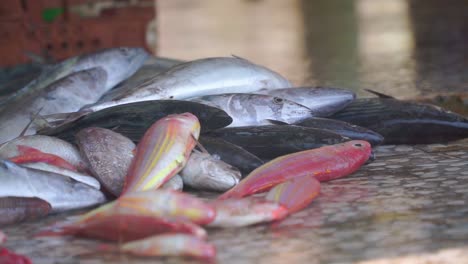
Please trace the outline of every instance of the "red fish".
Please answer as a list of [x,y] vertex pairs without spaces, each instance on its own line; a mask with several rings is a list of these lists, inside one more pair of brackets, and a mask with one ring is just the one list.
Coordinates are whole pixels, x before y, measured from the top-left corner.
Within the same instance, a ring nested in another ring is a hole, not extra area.
[[205,260],[211,260],[215,258],[216,254],[216,250],[214,246],[197,237],[181,234],[169,234],[165,235],[161,235],[149,237],[141,240],[125,243],[119,246],[109,245],[100,245],[97,249],[101,251],[122,252],[138,256],[153,257],[163,256],[167,257],[171,256],[180,257],[192,257]]
[[12,252],[5,248],[0,248],[0,263],[3,264],[29,264],[33,263],[26,257],[21,255],[15,254],[17,253]]
[[271,189],[268,193],[265,199],[269,201],[275,202],[280,204],[286,208],[290,214],[294,213],[301,210],[306,207],[319,195],[320,191],[320,182],[313,176],[305,176],[291,179],[280,184]]
[[266,191],[280,183],[293,178],[307,176],[313,176],[320,181],[327,181],[346,176],[352,173],[361,167],[369,158],[371,154],[371,147],[368,142],[359,140],[354,140],[347,142],[323,147],[315,149],[298,152],[276,158],[253,171],[236,186],[219,197],[219,199],[235,198],[239,198],[256,193]]
[[190,113],[177,114],[170,115],[155,122],[145,133],[142,139],[138,144],[136,154],[128,173],[122,195],[130,191],[144,191],[158,188],[179,172],[185,165],[192,150],[195,146],[200,132],[200,124],[196,116]]
[[76,167],[69,163],[69,162],[58,156],[53,154],[43,152],[35,148],[30,147],[22,145],[18,145],[17,148],[20,155],[13,157],[9,158],[9,160],[18,164],[36,162],[42,162],[50,164],[55,166],[74,171],[77,171]]

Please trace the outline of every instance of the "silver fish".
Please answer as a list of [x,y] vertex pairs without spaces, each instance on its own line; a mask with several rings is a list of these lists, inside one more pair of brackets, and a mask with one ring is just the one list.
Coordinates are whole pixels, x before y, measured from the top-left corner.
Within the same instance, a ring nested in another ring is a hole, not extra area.
[[183,181],[182,177],[178,174],[177,174],[171,178],[171,179],[161,186],[161,189],[173,190],[177,190],[179,191],[183,189]]
[[191,101],[207,104],[217,107],[223,110],[233,118],[233,122],[228,126],[231,127],[270,124],[271,120],[283,122],[289,124],[300,121],[312,116],[312,111],[304,106],[289,100],[268,95],[237,93],[225,93],[227,94],[209,95],[200,97],[190,98]]
[[47,201],[52,207],[52,212],[59,212],[88,207],[104,203],[106,199],[102,192],[85,184],[78,182],[59,174],[24,167],[17,165],[12,162],[4,160],[0,160],[0,180],[2,183],[0,186],[0,197],[5,196],[28,197],[36,197]]
[[88,163],[81,156],[78,150],[71,144],[65,141],[58,138],[48,136],[40,135],[33,135],[27,136],[19,137],[7,142],[0,145],[0,159],[8,159],[20,155],[17,147],[21,145],[34,148],[39,150],[43,152],[53,154],[62,158],[77,168],[81,171],[86,171],[88,167]]
[[186,165],[180,173],[179,173],[185,185],[192,187],[192,188],[220,192],[225,191],[237,185],[241,178],[241,174],[238,169],[206,153],[195,151],[193,151],[189,158]]
[[101,182],[105,189],[117,197],[121,194],[127,172],[129,169],[134,156],[133,151],[137,146],[131,140],[124,136],[111,130],[97,127],[91,127],[80,130],[76,135],[76,141],[83,158],[90,164],[90,170],[95,177]]
[[96,111],[113,106],[132,102],[141,101],[165,99],[184,99],[211,94],[218,94],[232,92],[249,92],[261,89],[277,89],[291,86],[290,82],[278,74],[264,67],[252,63],[247,60],[236,57],[218,57],[201,59],[177,65],[167,71],[157,75],[141,85],[134,88],[114,98],[108,98],[107,101],[101,101],[82,110],[87,111]]
[[[94,68],[77,72],[58,80],[47,87],[37,96],[27,98],[20,104],[15,105],[6,109],[0,113],[0,122],[2,125],[0,128],[0,144],[18,136],[21,131],[27,126],[30,121],[32,115],[39,112],[43,115],[77,111],[85,105],[96,102],[106,91],[105,88],[107,77],[106,71],[101,68]],[[30,135],[35,134],[36,130],[34,122],[26,131],[25,135]]]
[[20,164],[23,166],[29,168],[60,174],[70,178],[78,182],[84,183],[85,184],[98,190],[100,189],[100,183],[94,178],[88,175],[83,174],[78,172],[66,169],[46,163],[42,162],[36,162],[32,163],[26,163]]
[[327,87],[294,87],[290,88],[271,90],[262,89],[254,93],[265,94],[290,100],[305,106],[311,110],[313,115],[317,117],[324,117],[329,116],[345,107],[353,101],[356,97],[355,93],[351,91],[343,89]]

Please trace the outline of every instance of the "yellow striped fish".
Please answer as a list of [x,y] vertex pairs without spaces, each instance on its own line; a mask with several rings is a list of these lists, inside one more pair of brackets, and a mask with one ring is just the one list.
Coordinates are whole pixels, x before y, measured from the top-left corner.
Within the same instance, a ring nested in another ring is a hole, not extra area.
[[190,113],[177,114],[170,115],[155,122],[146,132],[137,147],[136,154],[128,173],[126,177],[126,182],[122,195],[131,191],[144,191],[158,188],[179,172],[185,165],[192,150],[195,146],[200,133],[200,124],[196,116]]

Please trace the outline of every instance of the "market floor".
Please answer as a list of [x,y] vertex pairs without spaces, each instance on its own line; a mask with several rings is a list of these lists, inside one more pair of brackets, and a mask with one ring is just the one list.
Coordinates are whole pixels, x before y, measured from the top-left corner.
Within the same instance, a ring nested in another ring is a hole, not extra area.
[[[182,59],[237,55],[274,69],[293,81],[297,85],[323,85],[353,89],[360,96],[370,96],[363,88],[377,90],[400,98],[434,94],[468,92],[468,5],[467,1],[405,0],[380,1],[370,0],[349,1],[329,0],[306,1],[254,0],[202,1],[158,0],[159,55]],[[377,159],[349,177],[323,184],[320,196],[306,209],[291,216],[282,222],[245,228],[209,230],[208,240],[218,247],[218,263],[402,263],[408,259],[415,263],[466,263],[468,256],[468,139],[449,144],[381,146],[376,149]],[[5,246],[30,257],[36,263],[176,263],[188,261],[176,258],[168,259],[145,259],[119,255],[102,254],[82,255],[93,251],[99,242],[72,238],[33,238],[39,228],[76,213],[54,216],[39,221],[3,228],[10,237]]]

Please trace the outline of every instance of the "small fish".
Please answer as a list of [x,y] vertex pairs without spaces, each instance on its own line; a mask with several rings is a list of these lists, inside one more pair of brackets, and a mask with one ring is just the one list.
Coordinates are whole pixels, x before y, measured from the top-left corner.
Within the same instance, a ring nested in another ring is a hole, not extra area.
[[383,136],[373,131],[366,128],[355,125],[345,122],[337,120],[325,118],[314,118],[308,118],[294,124],[294,125],[313,128],[329,130],[342,136],[345,137],[356,140],[363,140],[368,141],[371,145],[375,146],[381,144],[384,140]]
[[88,162],[91,173],[95,176],[107,191],[117,197],[121,194],[126,176],[134,156],[133,152],[136,146],[131,140],[118,133],[108,129],[94,127],[91,127],[80,130],[76,135],[76,142],[84,159]]
[[220,138],[214,138],[206,136],[201,136],[199,141],[206,149],[212,156],[216,157],[240,170],[243,176],[245,176],[258,167],[264,164],[262,160],[253,154],[242,148],[241,147],[226,141]]
[[355,93],[349,90],[327,87],[294,87],[290,88],[284,87],[286,89],[265,90],[261,90],[254,93],[266,94],[277,97],[287,99],[302,105],[310,109],[313,116],[318,117],[327,117],[344,108],[356,99]]
[[168,100],[159,100],[155,101],[147,101],[117,106],[81,116],[78,120],[72,119],[56,127],[48,128],[39,131],[38,133],[56,136],[73,142],[76,131],[89,127],[100,127],[110,129],[127,137],[133,141],[138,142],[153,123],[166,116],[172,114],[181,114],[187,112],[191,113],[197,117],[201,123],[202,129],[206,131],[227,126],[232,122],[232,118],[220,109],[202,104],[188,101]]
[[350,140],[330,131],[290,125],[270,125],[268,126],[252,126],[225,128],[212,131],[205,134],[210,137],[217,137],[241,147],[262,159],[269,160],[284,155],[296,152],[344,142]]
[[354,140],[347,142],[323,147],[315,149],[298,152],[280,157],[274,159],[253,171],[236,186],[219,197],[219,199],[239,198],[256,193],[266,191],[283,182],[295,178],[311,175],[320,181],[327,181],[346,176],[359,169],[369,158],[371,154],[371,147],[369,143],[365,141]]
[[[43,217],[47,215],[51,212],[51,205],[47,202],[38,198],[16,197],[0,197],[0,226],[1,226],[37,219]],[[1,233],[0,235],[0,241],[1,239]]]
[[190,113],[170,115],[159,120],[152,125],[143,136],[137,147],[136,153],[126,177],[123,193],[134,191],[142,191],[156,189],[162,185],[179,172],[185,165],[193,148],[195,147],[200,131],[200,124],[196,116]]
[[288,214],[288,210],[280,204],[251,197],[246,197],[248,198],[237,199],[217,200],[212,203],[216,211],[216,216],[213,222],[209,223],[207,227],[221,227],[225,228],[242,227],[260,223],[269,222],[284,219]]
[[52,212],[57,212],[93,206],[102,203],[106,200],[103,194],[98,190],[85,184],[81,183],[59,174],[23,167],[9,161],[4,160],[0,160],[0,180],[2,183],[0,186],[0,197],[5,196],[28,197],[36,197],[46,201],[52,206]]
[[145,257],[191,257],[206,260],[211,260],[215,258],[216,254],[216,250],[214,246],[203,240],[195,236],[180,234],[167,234],[165,235],[159,235],[146,238],[141,240],[125,243],[119,246],[111,245],[102,245],[98,246],[98,251],[106,251],[124,253]]
[[220,57],[218,58],[206,58],[179,64],[168,70],[158,75],[139,86],[135,87],[130,91],[104,102],[102,101],[83,109],[85,111],[96,111],[116,105],[125,104],[140,101],[168,99],[174,99],[179,100],[211,94],[218,94],[232,92],[250,92],[261,89],[274,89],[290,87],[291,83],[277,73],[266,68],[252,63],[247,60],[236,57]]
[[183,189],[184,184],[182,178],[179,174],[174,175],[171,179],[161,186],[161,189],[172,190],[174,190],[179,191]]
[[100,183],[94,177],[74,171],[66,169],[46,163],[42,162],[35,162],[31,163],[26,163],[20,164],[24,167],[40,170],[44,171],[51,172],[65,176],[70,178],[78,182],[80,182],[96,189],[99,190],[101,187]]
[[424,144],[441,143],[468,137],[468,119],[462,116],[429,104],[424,104],[401,101],[391,98],[368,98],[357,100],[341,111],[333,115],[331,118],[347,122],[367,128],[381,134],[384,138],[384,144]]
[[265,198],[267,201],[271,201],[282,205],[287,209],[289,214],[292,214],[305,208],[319,195],[320,191],[320,183],[312,174],[307,176],[293,178],[275,186],[268,192]]
[[17,254],[5,248],[0,248],[0,263],[5,264],[32,264],[31,260],[30,260],[25,256]]
[[185,167],[180,171],[180,175],[185,185],[186,185],[199,190],[216,191],[222,192],[228,190],[238,184],[241,177],[240,171],[236,168],[220,160],[215,158],[209,154],[196,151],[194,151],[190,156]]
[[[107,75],[105,71],[101,68],[94,68],[77,72],[56,81],[44,89],[42,93],[26,99],[22,102],[6,109],[0,113],[0,121],[3,125],[0,128],[0,144],[17,137],[20,131],[27,125],[31,118],[31,115],[38,112],[42,115],[46,115],[67,112],[72,112],[77,111],[85,105],[96,102],[106,91],[104,88],[106,83]],[[34,123],[26,130],[25,135],[31,135],[36,133],[36,123]]]
[[271,120],[280,121],[289,124],[297,122],[312,116],[311,110],[304,106],[292,101],[278,97],[268,95],[237,93],[224,93],[226,94],[208,95],[200,97],[190,98],[189,100],[214,106],[223,110],[233,118],[233,122],[228,127],[261,125],[270,124]]
[[18,146],[27,146],[38,150],[45,153],[49,153],[58,156],[62,158],[71,164],[75,167],[80,171],[86,171],[88,167],[87,163],[81,156],[78,150],[71,144],[65,141],[58,138],[48,136],[38,135],[32,135],[30,136],[26,136],[15,138],[15,139],[0,145],[0,159],[8,159],[12,157],[18,156],[22,154],[19,150]]

